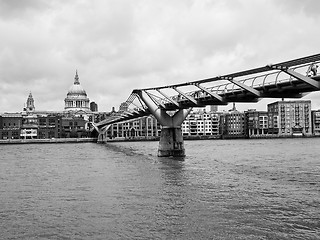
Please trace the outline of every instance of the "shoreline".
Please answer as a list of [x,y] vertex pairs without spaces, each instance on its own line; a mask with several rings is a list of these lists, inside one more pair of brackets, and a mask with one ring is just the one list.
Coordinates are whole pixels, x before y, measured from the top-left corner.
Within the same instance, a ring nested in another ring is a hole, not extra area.
[[[319,138],[320,136],[318,135],[312,135],[296,136],[292,135],[284,136],[279,136],[273,135],[265,136],[245,137],[241,136],[237,137],[223,136],[224,137],[218,136],[203,135],[201,136],[183,136],[183,140],[185,141],[192,140],[225,140],[244,139],[242,140],[251,139],[278,139],[282,139],[303,138]],[[111,138],[106,140],[105,142],[131,142],[142,141],[140,142],[147,141],[159,141],[160,137],[147,137],[149,138],[141,137],[135,137],[133,138]]]
[[48,143],[52,144],[57,143],[87,143],[92,142],[96,143],[97,142],[97,138],[55,138],[53,139],[14,139],[0,140],[0,144],[31,144]]
[[[0,140],[0,145],[3,144],[45,144],[45,143],[49,144],[60,143],[98,143],[98,138],[54,138],[52,139],[12,139]],[[319,138],[320,136],[316,135],[310,136],[264,136],[247,138],[243,137],[232,137],[234,138],[227,137],[223,137],[223,138],[215,136],[183,136],[183,140],[187,141],[190,140],[218,140],[247,139],[282,139],[289,138],[287,139],[294,138]],[[138,141],[142,142],[147,141],[159,141],[160,137],[147,137],[149,138],[141,137],[137,137],[133,138],[116,138],[108,139],[103,143],[112,142],[138,142]]]

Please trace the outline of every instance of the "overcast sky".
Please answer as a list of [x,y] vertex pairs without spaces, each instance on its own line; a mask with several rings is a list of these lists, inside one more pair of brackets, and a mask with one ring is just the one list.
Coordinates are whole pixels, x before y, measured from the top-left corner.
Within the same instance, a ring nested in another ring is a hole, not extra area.
[[[117,110],[121,102],[125,101],[134,88],[152,87],[201,79],[248,69],[319,53],[320,45],[320,0],[150,0],[0,0],[0,112],[20,112],[26,102],[29,92],[33,94],[36,110],[46,110],[59,111],[64,109],[64,99],[74,80],[74,76],[77,68],[81,84],[86,91],[90,100],[97,103],[100,111],[110,111],[113,105]],[[313,99],[312,108],[320,109],[320,91],[309,95],[303,99]],[[264,100],[260,103],[241,105],[240,108],[256,108],[260,110],[267,110],[265,105],[269,100]]]

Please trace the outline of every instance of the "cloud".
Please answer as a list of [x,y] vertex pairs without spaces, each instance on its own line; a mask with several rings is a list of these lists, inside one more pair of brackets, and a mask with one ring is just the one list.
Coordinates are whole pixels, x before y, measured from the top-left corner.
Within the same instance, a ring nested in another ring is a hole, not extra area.
[[315,18],[319,18],[319,12],[318,10],[320,6],[320,2],[315,0],[307,0],[303,1],[295,0],[283,0],[279,1],[273,0],[276,5],[281,8],[283,13],[287,15],[303,15],[306,17]]
[[12,19],[23,19],[26,17],[30,17],[32,13],[45,10],[49,8],[52,4],[52,1],[48,0],[49,1],[35,0],[26,0],[22,1],[16,0],[0,0],[0,18],[5,19],[11,20]]
[[283,61],[317,53],[318,49],[319,36],[316,32],[318,17],[316,10],[319,4],[316,0],[300,1],[291,0],[271,1],[238,0],[230,1],[193,0],[161,1],[140,0],[134,1],[127,0],[59,1],[4,1],[0,1],[0,30],[2,34],[0,41],[0,111],[19,111],[25,102],[30,91],[32,91],[37,109],[63,110],[66,94],[73,81],[75,70],[78,69],[81,83],[87,92],[89,98],[97,102],[100,110],[109,111],[113,106],[117,108],[129,95],[132,89],[164,85],[200,79],[265,65],[271,62]]

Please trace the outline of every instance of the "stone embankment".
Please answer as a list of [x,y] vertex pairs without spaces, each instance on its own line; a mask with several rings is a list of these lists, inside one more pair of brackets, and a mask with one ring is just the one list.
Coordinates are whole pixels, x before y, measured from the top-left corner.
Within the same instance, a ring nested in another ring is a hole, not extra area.
[[95,138],[54,138],[50,139],[14,139],[0,140],[0,144],[31,144],[50,143],[80,143],[97,142],[97,139]]

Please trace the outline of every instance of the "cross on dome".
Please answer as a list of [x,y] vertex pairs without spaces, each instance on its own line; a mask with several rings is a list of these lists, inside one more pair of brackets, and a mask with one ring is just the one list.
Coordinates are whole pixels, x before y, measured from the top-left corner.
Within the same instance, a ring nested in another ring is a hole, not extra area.
[[79,85],[80,84],[78,74],[76,69],[76,72],[74,84]]

